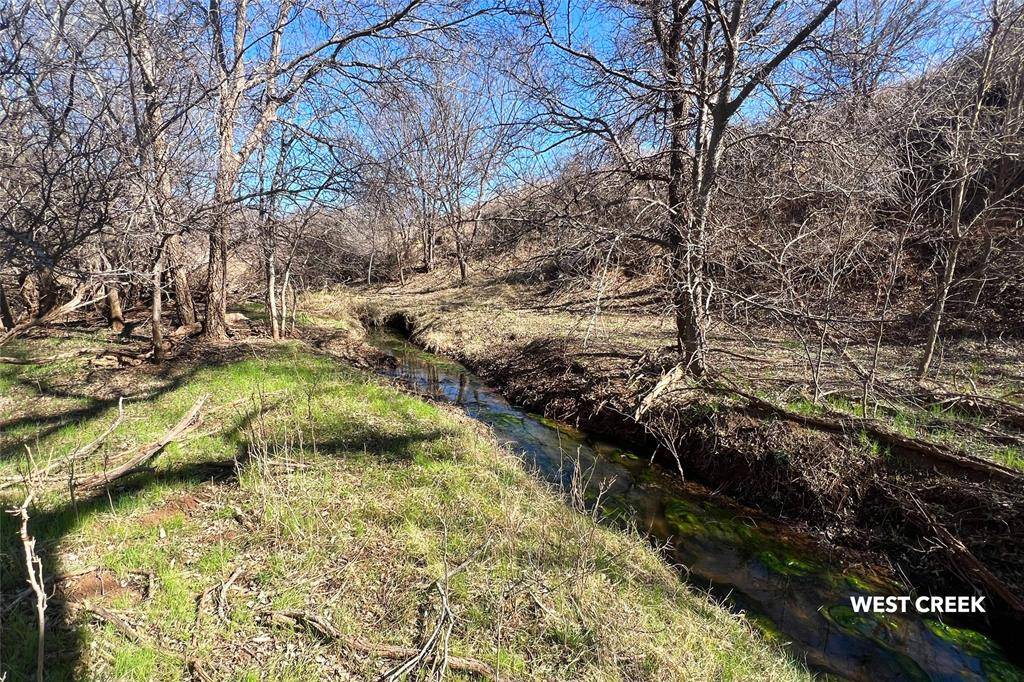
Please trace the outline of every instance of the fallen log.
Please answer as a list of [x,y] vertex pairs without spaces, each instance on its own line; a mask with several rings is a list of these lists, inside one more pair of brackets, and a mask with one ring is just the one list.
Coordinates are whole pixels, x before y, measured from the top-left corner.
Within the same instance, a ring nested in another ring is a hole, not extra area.
[[209,395],[202,394],[180,421],[176,424],[159,439],[134,450],[123,453],[127,458],[123,462],[113,469],[103,471],[78,481],[73,485],[78,490],[89,490],[107,487],[111,483],[138,470],[159,454],[168,445],[186,435],[201,424],[200,413]]
[[67,353],[48,356],[29,358],[22,358],[7,356],[0,356],[0,364],[19,365],[27,366],[32,365],[43,365],[64,359],[67,359],[82,354],[80,351],[75,353]]
[[726,391],[738,395],[757,407],[773,412],[791,421],[823,430],[842,433],[853,433],[862,432],[881,442],[906,452],[948,465],[980,473],[990,477],[1017,482],[1024,480],[1022,472],[965,452],[955,452],[945,447],[919,438],[906,436],[874,420],[850,417],[844,415],[828,416],[807,415],[794,412],[755,395],[734,387],[726,387]]
[[1016,403],[986,395],[959,393],[947,391],[926,391],[924,395],[925,399],[934,404],[957,406],[985,417],[1000,421],[1018,429],[1024,429],[1024,407]]
[[[328,641],[337,641],[347,648],[357,653],[394,660],[404,660],[422,654],[419,648],[391,645],[375,644],[356,636],[347,636],[342,633],[326,618],[300,611],[289,610],[266,612],[265,617],[272,623],[293,628],[301,627]],[[495,679],[495,673],[491,666],[477,659],[463,657],[447,656],[447,666],[454,670],[474,673],[486,679]],[[427,658],[433,658],[436,653]]]
[[83,287],[77,291],[71,300],[64,304],[56,307],[37,318],[27,320],[0,334],[0,346],[2,346],[25,332],[37,326],[50,323],[81,308],[97,303],[105,297],[102,296],[88,300],[83,300],[87,290]]

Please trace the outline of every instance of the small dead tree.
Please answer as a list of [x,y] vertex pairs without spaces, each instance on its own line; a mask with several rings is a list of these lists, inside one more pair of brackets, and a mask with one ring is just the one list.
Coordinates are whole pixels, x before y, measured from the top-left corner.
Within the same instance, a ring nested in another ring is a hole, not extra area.
[[986,24],[980,46],[961,63],[951,65],[948,75],[941,79],[939,93],[927,93],[929,101],[937,103],[937,108],[925,108],[913,130],[918,149],[910,173],[926,175],[925,181],[917,184],[927,190],[936,226],[933,239],[940,267],[928,313],[925,342],[917,368],[917,377],[922,380],[929,374],[943,328],[965,242],[970,234],[999,219],[999,212],[1022,188],[1018,182],[1000,182],[1006,175],[990,177],[993,168],[1015,148],[1021,124],[1021,102],[1024,91],[1020,82],[1020,41],[1024,13],[1003,0],[994,0],[988,5]]

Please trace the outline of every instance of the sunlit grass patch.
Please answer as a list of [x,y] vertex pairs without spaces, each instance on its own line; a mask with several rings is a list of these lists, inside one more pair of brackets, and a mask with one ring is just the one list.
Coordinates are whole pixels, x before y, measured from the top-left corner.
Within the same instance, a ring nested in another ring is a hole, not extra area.
[[[81,612],[54,616],[53,645],[67,652],[67,662],[52,665],[54,679],[180,679],[186,676],[182,651],[197,657],[215,679],[309,679],[333,669],[358,679],[373,678],[395,663],[375,656],[355,656],[306,632],[270,625],[266,615],[281,610],[318,613],[342,633],[393,646],[417,646],[439,612],[438,590],[442,588],[452,615],[451,654],[481,659],[507,679],[650,679],[803,678],[803,669],[734,616],[683,586],[671,568],[638,535],[599,526],[532,478],[479,425],[448,409],[402,393],[370,376],[287,343],[210,359],[206,364],[175,366],[149,382],[145,395],[124,402],[125,419],[104,448],[80,465],[79,473],[102,469],[123,453],[164,433],[203,394],[210,395],[197,431],[169,447],[152,462],[153,468],[98,496],[69,499],[65,485],[51,486],[33,508],[32,531],[39,537],[48,574],[99,566],[132,589],[89,596],[136,627],[140,640]],[[64,453],[101,433],[119,413],[112,402],[57,429],[25,424],[22,436],[33,438],[35,452]],[[34,656],[31,613],[19,611],[5,622],[4,659],[16,681],[31,677]],[[4,590],[14,590],[24,579],[13,559],[18,551],[11,522],[3,521]]]

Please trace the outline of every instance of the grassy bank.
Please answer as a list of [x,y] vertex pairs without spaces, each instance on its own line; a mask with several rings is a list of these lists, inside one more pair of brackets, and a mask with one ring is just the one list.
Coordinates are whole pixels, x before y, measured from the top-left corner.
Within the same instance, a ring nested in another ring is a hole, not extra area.
[[[850,388],[857,383],[834,367],[837,389],[816,403],[811,398],[811,377],[800,345],[777,330],[755,329],[741,338],[719,329],[712,335],[714,382],[698,385],[674,371],[671,322],[659,306],[657,292],[634,283],[622,289],[521,283],[493,268],[466,287],[455,286],[449,272],[420,275],[404,285],[337,293],[371,322],[404,324],[419,344],[461,360],[514,401],[594,431],[629,440],[661,443],[666,466],[683,469],[685,475],[774,516],[796,522],[828,544],[870,553],[873,560],[889,564],[894,576],[908,575],[919,588],[951,593],[980,589],[1002,603],[999,594],[1024,592],[1024,551],[1014,539],[1024,532],[1020,447],[1024,434],[1015,420],[1024,369],[1024,351],[1011,341],[978,346],[969,353],[951,353],[929,391],[960,389],[975,397],[958,405],[883,401],[866,416]],[[913,349],[893,345],[881,348],[881,376],[894,382],[906,380]],[[1010,417],[980,416],[988,399],[1007,403]],[[982,578],[963,567],[977,560],[991,572]],[[321,295],[308,301],[311,307],[340,305]],[[1012,621],[1023,617],[1007,602],[1002,612]],[[948,529],[956,539],[936,539],[936,527]],[[970,364],[955,357],[984,358]],[[868,351],[852,347],[851,356]]]
[[[54,594],[47,611],[46,679],[373,679],[411,657],[402,647],[428,651],[420,670],[457,679],[478,675],[459,667],[481,665],[503,679],[794,679],[806,677],[802,669],[738,618],[681,585],[673,570],[641,538],[602,527],[535,481],[476,424],[448,410],[401,393],[366,373],[295,344],[248,343],[194,351],[162,366],[95,367],[94,357],[113,342],[102,335],[70,333],[25,342],[14,350],[24,356],[84,352],[46,365],[0,365],[0,470],[5,508],[20,504],[24,492],[17,478],[31,468],[38,493],[29,524]],[[136,473],[97,493],[69,495],[68,483],[117,464],[124,453],[163,434],[205,393],[201,425],[157,456],[150,471]],[[1,661],[10,681],[34,675],[35,635],[32,611],[27,599],[4,615]],[[15,520],[4,514],[2,585],[6,596],[22,591],[26,580]],[[120,396],[124,397],[124,418],[96,452],[66,468],[48,465],[100,435],[117,419]]]

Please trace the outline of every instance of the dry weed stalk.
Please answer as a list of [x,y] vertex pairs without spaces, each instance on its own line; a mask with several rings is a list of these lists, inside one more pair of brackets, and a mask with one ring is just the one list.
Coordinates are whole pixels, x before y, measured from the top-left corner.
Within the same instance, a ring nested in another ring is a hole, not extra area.
[[23,502],[20,507],[9,510],[12,515],[20,518],[20,528],[19,533],[24,553],[27,580],[31,590],[35,597],[35,609],[37,621],[37,641],[36,678],[37,682],[44,682],[45,623],[45,613],[47,606],[47,598],[44,586],[45,582],[43,575],[42,563],[36,551],[36,540],[28,532],[29,513],[28,508],[36,497],[26,481],[27,492]]

